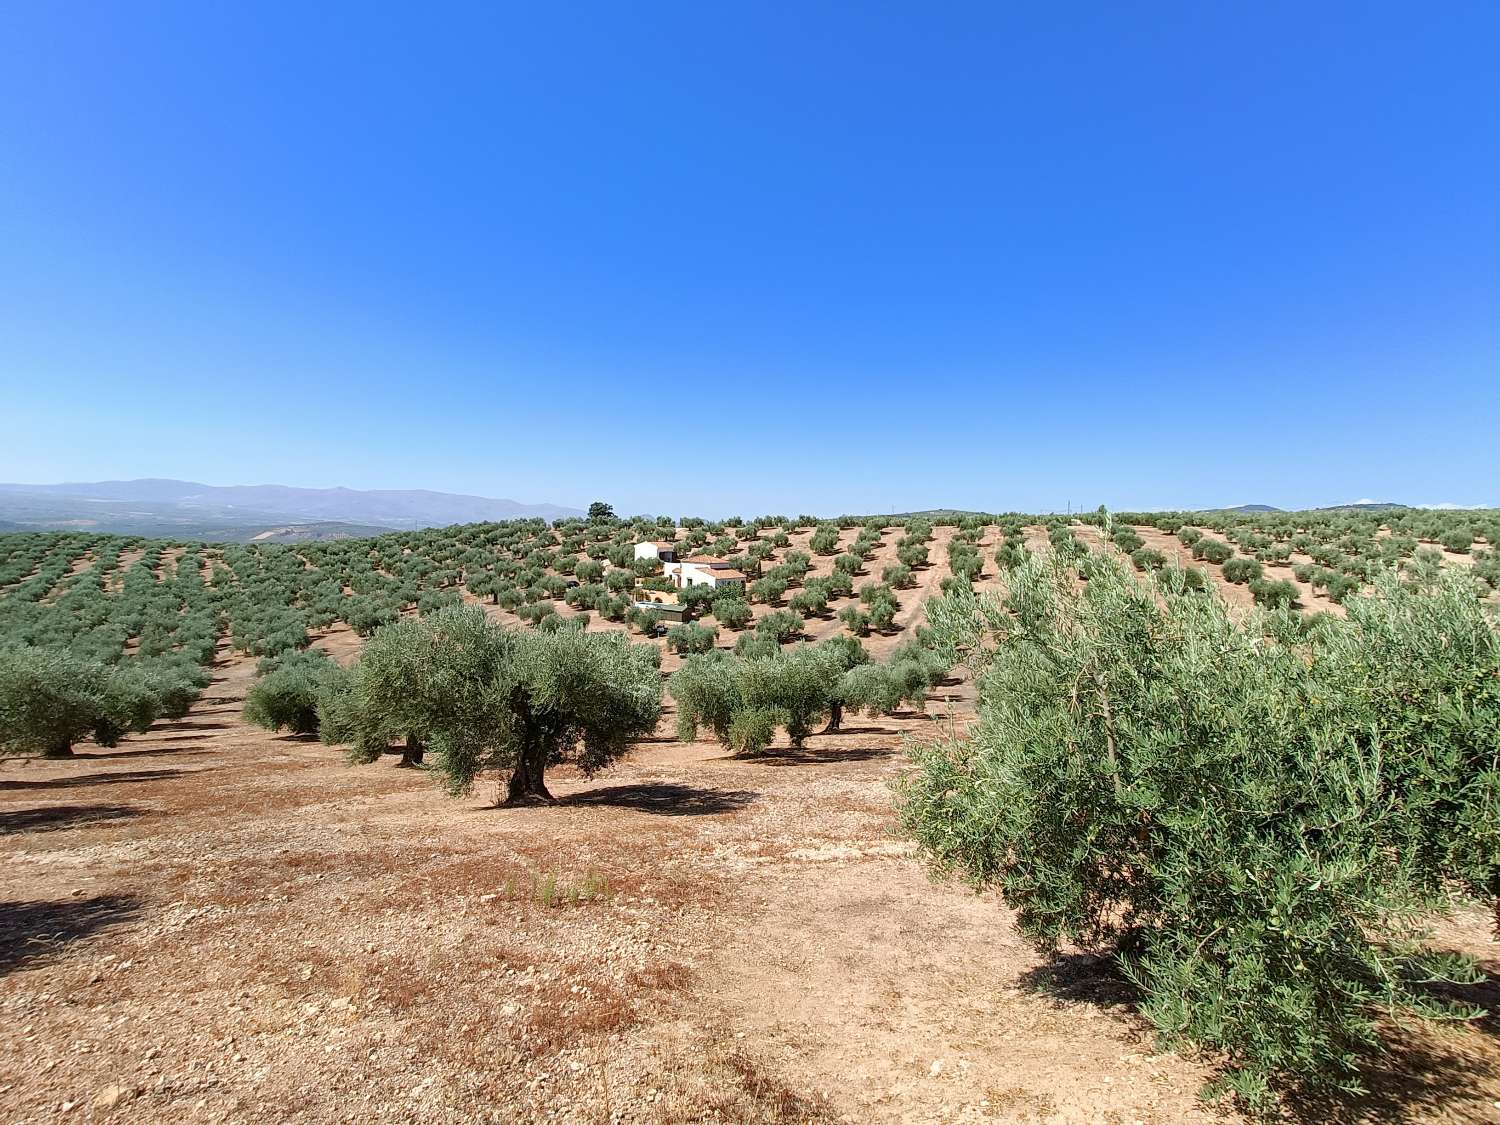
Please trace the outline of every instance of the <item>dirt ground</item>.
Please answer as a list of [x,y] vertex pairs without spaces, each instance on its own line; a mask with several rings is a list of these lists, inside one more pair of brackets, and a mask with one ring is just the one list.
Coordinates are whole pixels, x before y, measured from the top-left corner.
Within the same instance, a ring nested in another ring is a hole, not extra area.
[[[675,743],[670,702],[658,732],[609,772],[588,780],[563,769],[549,774],[555,807],[498,810],[492,786],[455,800],[394,760],[357,768],[317,742],[246,727],[239,713],[255,664],[222,648],[214,683],[189,716],[110,750],[85,749],[72,762],[0,762],[0,848],[7,875],[0,915],[0,1121],[275,1122],[1208,1122],[1234,1118],[1196,1101],[1207,1065],[1156,1049],[1127,992],[1101,962],[1077,953],[1049,959],[1029,948],[996,898],[931,881],[896,832],[890,784],[903,767],[902,742],[972,718],[972,689],[940,687],[922,713],[850,722],[844,731],[750,761],[726,757],[713,742]],[[1303,1111],[1304,1120],[1500,1122],[1500,1023],[1412,1030],[1396,1035],[1364,1101]],[[1475,911],[1441,923],[1439,940],[1500,966],[1485,918]],[[932,567],[902,599],[901,626],[912,629],[946,567]],[[317,642],[347,662],[360,639],[342,627]],[[890,534],[871,570],[895,559]],[[1493,984],[1478,999],[1500,1007]]]

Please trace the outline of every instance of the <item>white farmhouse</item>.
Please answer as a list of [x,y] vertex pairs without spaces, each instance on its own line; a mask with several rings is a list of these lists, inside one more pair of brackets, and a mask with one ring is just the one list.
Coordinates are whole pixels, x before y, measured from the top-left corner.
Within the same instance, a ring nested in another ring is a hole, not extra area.
[[633,557],[637,560],[658,560],[664,563],[672,562],[675,558],[674,544],[666,544],[648,541],[635,544]]
[[677,588],[706,585],[715,588],[737,587],[743,590],[748,577],[742,572],[730,566],[725,560],[710,556],[691,556],[681,562],[667,562],[664,566],[664,576],[672,581]]

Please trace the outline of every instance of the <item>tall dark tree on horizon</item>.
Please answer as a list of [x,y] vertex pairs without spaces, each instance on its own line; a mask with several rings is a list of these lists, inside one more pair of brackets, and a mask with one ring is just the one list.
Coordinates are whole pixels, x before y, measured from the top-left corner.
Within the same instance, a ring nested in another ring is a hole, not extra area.
[[595,500],[588,508],[587,517],[590,522],[600,522],[615,518],[615,511],[611,505],[603,501]]

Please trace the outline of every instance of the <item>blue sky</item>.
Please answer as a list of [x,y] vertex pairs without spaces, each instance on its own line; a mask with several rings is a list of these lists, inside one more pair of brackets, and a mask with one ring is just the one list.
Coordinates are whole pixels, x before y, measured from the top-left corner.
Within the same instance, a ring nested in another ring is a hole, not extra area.
[[1500,505],[1500,84],[1496,80],[1497,4],[1193,3],[483,6],[7,4],[0,25],[0,481],[170,476],[220,483],[418,487],[671,514],[827,513],[953,506],[991,510],[1331,503],[1363,498]]

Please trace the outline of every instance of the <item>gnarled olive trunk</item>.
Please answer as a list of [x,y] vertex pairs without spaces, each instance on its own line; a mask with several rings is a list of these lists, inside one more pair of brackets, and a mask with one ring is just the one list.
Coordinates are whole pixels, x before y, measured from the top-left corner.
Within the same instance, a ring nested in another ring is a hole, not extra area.
[[63,759],[75,757],[70,740],[66,739],[60,739],[40,754],[45,759]]
[[425,753],[425,747],[421,741],[414,736],[408,735],[397,768],[417,768],[422,765]]
[[821,734],[833,734],[840,732],[842,717],[842,703],[838,701],[831,701],[830,706],[830,719]]
[[545,786],[544,775],[546,760],[546,748],[543,743],[526,744],[518,756],[512,775],[508,783],[504,805],[549,802],[555,800]]

